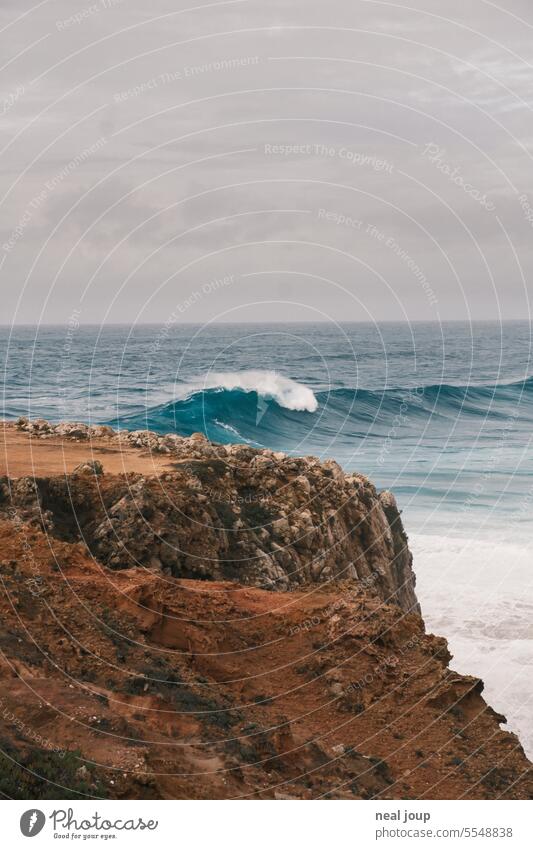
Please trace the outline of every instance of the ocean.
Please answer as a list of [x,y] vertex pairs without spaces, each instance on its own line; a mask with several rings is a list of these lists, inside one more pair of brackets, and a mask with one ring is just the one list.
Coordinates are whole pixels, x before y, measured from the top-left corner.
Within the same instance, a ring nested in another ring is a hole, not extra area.
[[109,424],[116,427],[188,434],[200,431],[219,443],[243,442],[295,454],[337,459],[344,469],[366,473],[379,488],[391,488],[397,497],[415,558],[417,590],[428,629],[448,637],[456,670],[483,678],[489,703],[508,717],[510,730],[517,731],[528,754],[533,756],[533,594],[532,590],[533,538],[533,399],[532,328],[529,322],[487,323],[249,324],[105,326],[78,326],[74,317],[68,326],[0,328],[0,364],[2,368],[2,417],[11,420],[21,415]]

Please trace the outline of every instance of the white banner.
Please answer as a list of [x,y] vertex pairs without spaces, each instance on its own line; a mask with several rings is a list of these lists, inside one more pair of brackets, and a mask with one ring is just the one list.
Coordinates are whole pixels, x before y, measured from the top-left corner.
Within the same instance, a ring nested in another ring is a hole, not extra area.
[[155,846],[215,847],[221,849],[285,849],[292,846],[319,849],[336,845],[358,849],[374,845],[388,847],[436,846],[507,847],[517,849],[531,847],[532,802],[490,801],[369,802],[359,801],[302,802],[292,801],[44,801],[32,805],[28,802],[6,801],[3,805],[3,846],[28,846],[30,840],[35,839],[34,847],[58,846],[69,840],[80,845]]

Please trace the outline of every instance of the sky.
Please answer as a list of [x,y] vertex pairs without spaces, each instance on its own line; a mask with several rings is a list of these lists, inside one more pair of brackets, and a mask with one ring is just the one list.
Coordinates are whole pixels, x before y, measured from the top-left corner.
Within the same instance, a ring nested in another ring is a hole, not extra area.
[[340,321],[514,319],[529,318],[532,281],[533,199],[533,8],[530,2],[337,0],[227,0],[223,2],[112,0],[2,0],[0,11],[0,304],[0,323],[106,323],[248,321]]

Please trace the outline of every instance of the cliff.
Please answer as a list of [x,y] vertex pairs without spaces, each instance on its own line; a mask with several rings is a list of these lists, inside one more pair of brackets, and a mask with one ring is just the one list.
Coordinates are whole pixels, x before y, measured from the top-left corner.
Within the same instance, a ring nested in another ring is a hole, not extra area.
[[[213,446],[199,436],[183,439],[144,433],[122,434],[70,425],[22,422],[4,429],[5,467],[0,489],[0,632],[1,664],[0,732],[4,757],[0,765],[0,792],[19,798],[78,798],[85,795],[118,798],[532,798],[531,768],[516,737],[500,729],[503,720],[482,699],[483,682],[451,672],[445,639],[426,634],[415,597],[411,555],[395,501],[389,493],[379,494],[362,475],[344,475],[335,463],[280,455],[243,446]],[[64,458],[63,474],[47,474],[50,449]],[[125,471],[110,475],[121,459]]]
[[[177,577],[214,580],[229,579],[247,585],[283,591],[310,583],[350,578],[374,589],[382,600],[399,604],[405,611],[418,610],[412,559],[394,496],[388,492],[379,494],[364,475],[346,475],[332,459],[323,463],[313,457],[297,458],[241,445],[211,445],[201,433],[185,439],[172,434],[164,437],[148,432],[116,433],[109,428],[38,423],[40,440],[53,435],[88,441],[95,451],[126,445],[164,456],[172,462],[156,475],[128,473],[118,477],[101,474],[102,462],[94,459],[77,467],[75,472],[58,477],[23,476],[13,481],[0,478],[0,510],[15,507],[23,518],[61,540],[85,542],[96,559],[114,570],[140,566]],[[21,418],[18,429],[35,428],[35,424]]]

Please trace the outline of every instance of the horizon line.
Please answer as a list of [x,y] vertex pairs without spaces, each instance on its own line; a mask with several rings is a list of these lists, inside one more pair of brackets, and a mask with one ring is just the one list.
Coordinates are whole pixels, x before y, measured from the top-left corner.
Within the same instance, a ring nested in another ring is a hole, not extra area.
[[[350,324],[367,325],[398,324],[409,326],[415,324],[433,324],[438,325],[458,323],[467,324],[484,324],[533,323],[533,318],[510,318],[502,319],[498,318],[450,319],[414,319],[410,321],[400,319],[360,320],[356,319],[335,321],[319,320],[265,320],[204,322],[198,321],[190,321],[172,324],[171,328],[206,326],[204,327],[223,326],[254,325],[293,325],[297,324],[322,325],[345,325]],[[167,325],[167,320],[142,322],[109,322],[99,323],[95,321],[81,322],[76,323],[78,327],[144,327],[163,326]],[[10,324],[0,322],[0,329],[13,329],[19,327],[68,327],[71,323],[71,319],[63,321],[51,322],[17,322]]]

